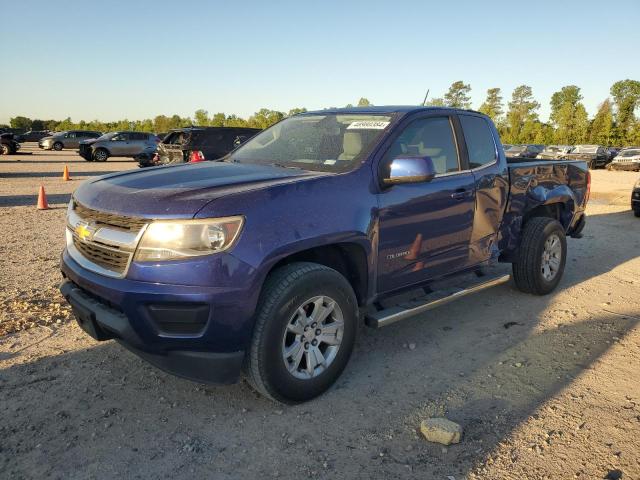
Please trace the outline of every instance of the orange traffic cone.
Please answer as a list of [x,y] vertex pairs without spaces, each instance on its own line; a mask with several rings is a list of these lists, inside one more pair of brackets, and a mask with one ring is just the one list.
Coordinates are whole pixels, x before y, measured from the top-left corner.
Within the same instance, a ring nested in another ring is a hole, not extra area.
[[42,210],[50,209],[49,208],[45,191],[43,186],[41,185],[39,190],[37,206],[37,209]]
[[69,166],[65,165],[62,177],[63,181],[68,181],[72,180],[70,178],[68,167]]

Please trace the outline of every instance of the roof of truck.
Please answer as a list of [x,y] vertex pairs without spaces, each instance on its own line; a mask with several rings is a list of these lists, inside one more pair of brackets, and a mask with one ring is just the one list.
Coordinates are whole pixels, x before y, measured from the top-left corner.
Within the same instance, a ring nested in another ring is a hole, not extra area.
[[469,112],[478,113],[477,111],[465,109],[453,108],[449,107],[431,106],[401,105],[391,105],[387,106],[370,106],[356,107],[332,108],[306,112],[311,114],[336,113],[340,114],[357,113],[370,113],[374,114],[397,113],[407,113],[421,111],[446,110],[461,112]]

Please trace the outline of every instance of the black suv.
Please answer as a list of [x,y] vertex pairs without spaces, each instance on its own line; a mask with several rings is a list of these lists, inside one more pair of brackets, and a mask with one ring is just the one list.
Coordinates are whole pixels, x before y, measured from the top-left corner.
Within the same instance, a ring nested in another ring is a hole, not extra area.
[[42,138],[52,135],[48,130],[30,130],[25,133],[21,134],[16,137],[17,141],[22,142],[39,142]]
[[7,155],[11,154],[15,154],[20,147],[19,143],[17,142],[13,133],[0,133],[0,153]]
[[144,159],[139,160],[141,167],[188,162],[194,160],[215,160],[224,156],[260,131],[261,129],[228,127],[189,127],[170,131],[158,146],[156,155],[152,160]]

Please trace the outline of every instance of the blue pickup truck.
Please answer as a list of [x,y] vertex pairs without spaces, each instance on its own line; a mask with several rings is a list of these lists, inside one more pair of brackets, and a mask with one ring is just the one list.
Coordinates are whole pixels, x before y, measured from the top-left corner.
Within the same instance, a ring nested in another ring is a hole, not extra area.
[[[82,328],[98,341],[113,339],[164,371],[204,383],[232,383],[244,375],[257,391],[279,402],[294,403],[309,400],[331,387],[345,367],[353,349],[359,324],[382,327],[510,279],[522,292],[543,295],[553,291],[561,279],[567,255],[566,236],[581,237],[590,187],[589,169],[584,161],[517,161],[506,158],[495,127],[488,117],[470,110],[418,107],[368,107],[308,112],[281,121],[218,161],[127,171],[90,179],[75,191],[67,212],[66,247],[62,255],[63,292]],[[498,262],[512,263],[512,275],[494,273]]]

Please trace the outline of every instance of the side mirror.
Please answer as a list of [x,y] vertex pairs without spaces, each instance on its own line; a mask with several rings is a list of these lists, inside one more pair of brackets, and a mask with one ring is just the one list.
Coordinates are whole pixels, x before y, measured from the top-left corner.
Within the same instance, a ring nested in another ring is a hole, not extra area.
[[391,163],[388,176],[382,180],[385,185],[389,185],[426,182],[430,181],[434,178],[436,174],[432,159],[427,156],[422,157],[418,156],[401,156],[395,158]]

